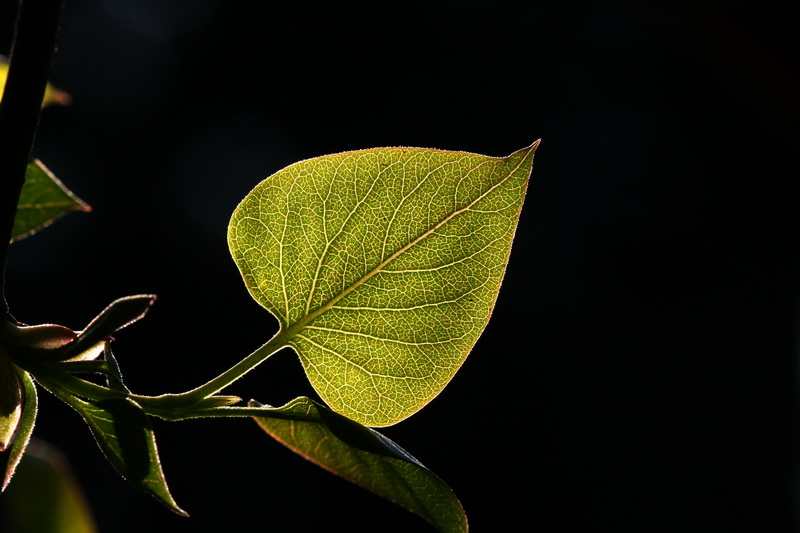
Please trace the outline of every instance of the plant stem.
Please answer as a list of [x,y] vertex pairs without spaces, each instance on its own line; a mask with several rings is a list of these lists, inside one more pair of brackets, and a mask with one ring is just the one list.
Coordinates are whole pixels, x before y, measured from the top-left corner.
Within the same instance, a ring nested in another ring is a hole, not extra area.
[[186,414],[178,415],[169,420],[174,421],[202,418],[245,417],[251,418],[254,417],[275,418],[284,420],[307,421],[316,421],[315,417],[298,413],[282,411],[281,408],[277,408],[266,406],[259,407],[239,406],[227,406],[204,409],[189,410]]
[[234,366],[203,385],[192,390],[179,394],[168,394],[156,397],[131,394],[129,397],[144,407],[166,407],[170,405],[177,407],[191,404],[209,397],[217,393],[240,378],[275,353],[287,346],[287,335],[283,332],[279,332],[270,340]]
[[5,275],[8,249],[18,202],[39,121],[42,102],[54,51],[62,4],[62,0],[21,0],[17,17],[14,40],[12,45],[8,76],[0,107],[0,185],[0,304],[3,317],[7,316],[9,310],[5,295]]
[[63,371],[60,363],[50,363],[39,360],[37,357],[18,352],[13,354],[12,361],[23,370],[30,372],[41,385],[58,397],[62,398],[64,394],[71,394],[97,401],[128,396],[123,392],[114,391],[100,385],[86,381]]

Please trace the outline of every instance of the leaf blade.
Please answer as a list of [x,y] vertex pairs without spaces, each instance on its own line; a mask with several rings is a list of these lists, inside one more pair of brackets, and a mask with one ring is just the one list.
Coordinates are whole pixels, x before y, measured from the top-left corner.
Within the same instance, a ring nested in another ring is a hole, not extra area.
[[12,444],[18,428],[22,420],[24,399],[23,384],[20,380],[15,368],[1,343],[0,346],[0,452],[4,451]]
[[474,154],[410,148],[373,149],[325,156],[290,165],[256,186],[235,210],[229,226],[229,247],[252,297],[278,318],[288,344],[295,349],[314,388],[331,408],[368,426],[389,426],[418,411],[440,392],[458,370],[488,322],[503,276],[538,142],[503,159]]
[[56,353],[60,360],[91,360],[97,358],[103,351],[104,347],[114,333],[143,318],[156,300],[156,296],[151,294],[140,294],[117,299],[112,302],[81,331],[77,335],[73,342],[65,346]]
[[174,512],[183,516],[189,515],[177,505],[170,492],[160,463],[154,434],[148,418],[140,406],[128,398],[116,398],[100,401],[87,401],[67,394],[63,399],[83,417],[103,454],[122,477],[159,500]]
[[467,531],[467,520],[460,503],[450,488],[440,479],[404,450],[383,435],[342,416],[305,397],[300,397],[282,407],[271,409],[284,415],[293,415],[297,418],[254,417],[264,431],[296,453],[327,470],[342,477],[419,515],[443,533],[463,533]]
[[24,399],[23,398],[21,418],[17,429],[17,433],[8,451],[6,465],[2,485],[0,488],[0,492],[4,491],[10,482],[21,460],[30,441],[35,423],[38,410],[38,397],[36,387],[30,375],[26,372],[18,369],[19,380],[22,386]]
[[76,196],[68,189],[39,161],[34,159],[29,162],[25,174],[25,179],[18,203],[12,233],[11,242],[15,242],[34,234],[68,213],[76,210],[87,212],[91,211],[91,207]]

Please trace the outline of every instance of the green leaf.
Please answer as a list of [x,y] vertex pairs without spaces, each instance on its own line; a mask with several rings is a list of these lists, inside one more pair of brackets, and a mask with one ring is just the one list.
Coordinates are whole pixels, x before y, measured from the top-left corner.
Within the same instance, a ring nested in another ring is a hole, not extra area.
[[37,439],[32,439],[27,451],[20,464],[14,481],[0,498],[0,531],[19,533],[96,533],[97,529],[89,506],[63,454],[50,444]]
[[2,326],[3,332],[6,342],[19,347],[45,351],[50,350],[56,350],[74,341],[77,336],[75,332],[70,329],[63,326],[52,324],[44,324],[28,326],[7,323]]
[[459,369],[489,320],[504,274],[538,142],[507,157],[496,158],[467,153],[413,148],[388,148],[342,153],[307,160],[287,167],[257,185],[237,207],[230,221],[228,239],[231,253],[253,298],[279,319],[283,340],[297,352],[307,375],[317,392],[333,409],[367,426],[389,426],[415,413],[437,395]]
[[177,514],[188,516],[186,512],[179,508],[170,493],[161,467],[154,434],[148,417],[139,405],[127,398],[116,398],[93,402],[85,401],[74,396],[65,396],[63,399],[84,418],[104,455],[119,473],[127,480],[161,501]]
[[270,410],[287,418],[255,417],[256,421],[266,432],[292,450],[320,466],[344,478],[394,502],[422,516],[443,533],[467,532],[467,521],[461,505],[455,495],[445,483],[401,448],[380,433],[359,424],[304,397],[296,399],[282,407]]
[[77,338],[70,344],[63,347],[60,351],[56,352],[58,360],[92,360],[100,355],[112,334],[143,318],[156,299],[155,295],[146,294],[119,298],[111,303],[81,331],[77,333]]
[[13,226],[11,242],[18,241],[37,232],[69,212],[78,210],[88,212],[92,208],[69,191],[39,160],[32,160],[27,167],[25,177],[25,182],[22,189]]
[[29,374],[23,370],[18,370],[18,374],[23,388],[24,398],[22,408],[21,418],[17,429],[17,433],[8,451],[4,476],[0,492],[5,490],[14,474],[19,463],[22,458],[29,443],[36,420],[38,405],[38,397],[35,384]]
[[0,344],[0,451],[5,451],[14,439],[18,427],[22,420],[23,389],[14,366],[11,362],[2,344]]

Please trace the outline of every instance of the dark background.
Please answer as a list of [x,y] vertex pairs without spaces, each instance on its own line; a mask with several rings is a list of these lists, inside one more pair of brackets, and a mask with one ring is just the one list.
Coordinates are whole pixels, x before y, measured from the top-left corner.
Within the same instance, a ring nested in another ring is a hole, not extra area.
[[[160,298],[145,320],[120,333],[114,347],[130,387],[139,393],[181,392],[211,378],[272,337],[277,323],[249,297],[229,256],[225,239],[227,219],[238,201],[263,178],[297,160],[345,150],[404,144],[504,156],[542,137],[507,274],[491,324],[444,394],[415,416],[385,432],[443,478],[461,498],[475,533],[510,531],[785,532],[797,530],[798,223],[797,168],[800,109],[797,18],[763,2],[739,8],[728,2],[637,3],[428,1],[358,5],[229,1],[67,0],[51,79],[74,98],[71,107],[45,109],[34,154],[95,210],[90,214],[71,214],[41,234],[12,246],[8,277],[8,299],[15,317],[26,323],[54,322],[80,329],[111,300],[131,294],[156,293]],[[181,519],[124,482],[104,461],[78,416],[50,397],[43,397],[37,435],[64,450],[93,506],[101,531],[322,531],[428,531],[422,520],[320,470],[273,442],[248,420],[155,422],[163,462],[174,496],[193,517]],[[312,392],[294,355],[282,352],[230,388],[230,392],[274,405]],[[15,0],[2,0],[0,52],[10,47]]]

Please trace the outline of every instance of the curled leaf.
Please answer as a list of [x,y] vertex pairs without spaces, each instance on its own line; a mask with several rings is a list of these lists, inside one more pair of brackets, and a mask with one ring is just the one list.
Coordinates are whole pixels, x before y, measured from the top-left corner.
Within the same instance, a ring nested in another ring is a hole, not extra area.
[[1,343],[0,345],[0,451],[5,451],[13,441],[22,418],[23,389],[15,369]]
[[21,416],[16,435],[8,451],[4,475],[0,492],[5,490],[16,470],[26,450],[30,440],[36,419],[38,407],[38,398],[35,384],[29,374],[20,370],[18,372],[20,381],[23,387],[24,397]]

